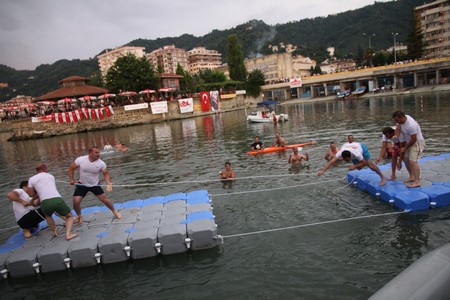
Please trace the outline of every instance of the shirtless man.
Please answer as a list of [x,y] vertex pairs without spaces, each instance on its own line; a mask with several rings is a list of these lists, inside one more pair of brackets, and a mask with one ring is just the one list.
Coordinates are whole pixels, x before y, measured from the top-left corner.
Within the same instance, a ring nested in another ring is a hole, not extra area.
[[338,153],[339,149],[336,145],[334,141],[330,143],[330,150],[326,153],[325,157],[324,157],[326,161],[328,161],[330,160]]
[[40,198],[41,208],[45,215],[45,218],[52,231],[53,235],[58,236],[55,222],[52,217],[52,213],[56,212],[61,216],[65,216],[66,230],[66,239],[70,240],[74,238],[78,235],[71,232],[74,219],[72,217],[70,208],[66,204],[57,190],[55,181],[55,177],[47,172],[47,165],[44,163],[38,163],[36,166],[36,170],[37,174],[31,177],[28,181],[28,185],[29,189],[27,191],[28,195],[34,199],[38,197]]
[[293,166],[300,166],[302,160],[308,161],[309,160],[309,156],[307,152],[305,155],[301,154],[298,153],[298,149],[299,148],[295,147],[293,149],[293,154],[291,154],[287,162]]
[[[108,192],[112,190],[112,184],[110,175],[105,163],[100,158],[100,150],[96,147],[91,147],[87,155],[79,157],[71,163],[68,170],[69,178],[69,183],[76,186],[73,196],[73,205],[74,209],[77,214],[78,222],[80,225],[82,223],[81,206],[81,202],[88,192],[91,192],[112,211],[115,217],[119,219],[123,216],[114,208],[111,200],[107,198],[105,193],[99,183],[99,177],[101,172],[107,185],[106,190]],[[79,180],[77,185],[74,178],[74,171],[79,168],[80,168]]]
[[225,164],[225,169],[219,173],[221,181],[222,180],[234,180],[235,178],[235,172],[232,170],[230,162],[227,161]]
[[126,152],[129,150],[125,145],[126,144],[120,144],[120,147],[119,148],[115,148],[118,149],[115,151]]
[[286,146],[286,142],[284,138],[283,139],[277,131],[276,135],[275,142],[274,140],[273,146],[280,147],[284,147]]

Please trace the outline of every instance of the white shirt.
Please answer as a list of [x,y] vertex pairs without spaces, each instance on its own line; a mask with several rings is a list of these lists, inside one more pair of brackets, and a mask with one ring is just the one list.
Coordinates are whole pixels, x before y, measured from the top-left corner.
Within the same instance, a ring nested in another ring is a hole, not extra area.
[[[11,201],[13,202],[13,209],[16,221],[18,221],[25,215],[30,211],[34,209],[33,206],[23,206],[22,204],[15,201]],[[16,189],[13,191],[18,194],[21,199],[29,203],[31,199],[27,193],[22,189]]]
[[106,169],[106,165],[101,159],[91,162],[88,155],[83,156],[79,157],[75,160],[75,164],[80,167],[79,176],[79,182],[88,187],[96,186],[99,182],[99,176],[102,171]]
[[104,148],[105,151],[108,151],[113,149],[112,146],[108,144],[109,145],[105,145]]
[[411,135],[416,134],[417,140],[419,142],[424,141],[420,126],[411,116],[407,115],[406,116],[407,119],[405,123],[401,124],[400,123],[401,128],[401,132],[404,136],[407,143],[411,140]]
[[398,143],[405,142],[405,139],[403,134],[401,132],[400,135],[396,138],[388,139],[385,135],[384,133],[382,136],[382,142],[386,142],[390,141],[394,144]]
[[351,154],[351,159],[354,160],[362,161],[364,159],[363,154],[363,150],[361,144],[357,142],[352,142],[354,143],[346,143],[342,145],[341,149],[337,152],[336,157],[337,159],[341,159],[342,157],[342,152],[345,151],[349,151]]
[[57,190],[54,176],[50,174],[45,172],[41,172],[31,177],[28,182],[28,187],[34,188],[39,197],[41,202],[45,201],[46,199],[55,198],[57,197],[62,198]]

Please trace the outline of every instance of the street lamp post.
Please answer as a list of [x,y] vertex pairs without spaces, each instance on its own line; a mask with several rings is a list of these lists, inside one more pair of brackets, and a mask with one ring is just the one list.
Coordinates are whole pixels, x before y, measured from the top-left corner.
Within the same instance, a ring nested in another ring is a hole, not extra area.
[[371,37],[375,36],[375,34],[369,34],[363,33],[363,36],[367,36],[368,38],[369,46],[370,50],[372,48],[371,45]]
[[392,33],[392,34],[394,38],[394,49],[393,47],[394,53],[394,63],[396,63],[396,35],[397,37],[399,33]]

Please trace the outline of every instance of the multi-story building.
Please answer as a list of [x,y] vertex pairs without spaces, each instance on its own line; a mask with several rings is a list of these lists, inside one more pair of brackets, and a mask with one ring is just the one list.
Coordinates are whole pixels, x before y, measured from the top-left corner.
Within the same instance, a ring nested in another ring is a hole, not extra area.
[[308,57],[304,57],[300,55],[298,55],[293,57],[293,68],[295,72],[302,76],[309,76],[311,67],[315,68],[316,64],[317,64],[316,61]]
[[107,72],[114,64],[118,58],[126,55],[131,54],[139,58],[144,57],[145,53],[145,47],[123,46],[121,47],[117,47],[111,50],[106,50],[106,52],[102,54],[97,56],[99,66],[102,76],[106,76]]
[[351,71],[356,69],[356,62],[352,59],[334,60],[330,60],[328,59],[326,60],[320,64],[320,66],[322,73],[330,74],[333,73],[345,71]]
[[200,70],[209,69],[215,69],[221,65],[222,63],[221,59],[221,55],[218,51],[214,50],[209,50],[204,47],[196,47],[189,51],[188,50],[189,68],[191,73],[194,74],[198,73]]
[[180,64],[184,71],[190,71],[189,66],[188,55],[187,51],[183,49],[177,48],[173,45],[168,45],[161,48],[157,49],[146,55],[147,59],[153,64],[153,66],[161,68],[162,73],[166,73],[175,74],[177,69],[178,64]]
[[438,0],[433,2],[416,7],[415,10],[416,23],[417,29],[420,29],[424,37],[425,47],[425,56],[428,58],[433,58],[446,56],[450,56],[450,4],[448,0]]
[[291,53],[275,53],[269,55],[246,59],[244,61],[247,71],[250,72],[257,69],[263,73],[265,77],[266,83],[285,81],[298,75],[293,68],[293,59]]

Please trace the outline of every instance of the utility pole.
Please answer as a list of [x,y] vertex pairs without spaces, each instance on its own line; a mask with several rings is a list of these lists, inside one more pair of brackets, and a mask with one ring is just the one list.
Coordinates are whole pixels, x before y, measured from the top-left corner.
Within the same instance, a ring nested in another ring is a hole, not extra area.
[[368,38],[369,46],[370,50],[372,48],[371,45],[371,37],[375,36],[375,34],[369,34],[363,33],[363,36],[367,36]]
[[399,33],[392,33],[392,34],[394,38],[394,48],[393,46],[394,54],[394,62],[395,64],[397,60],[396,59],[396,35],[397,37]]

